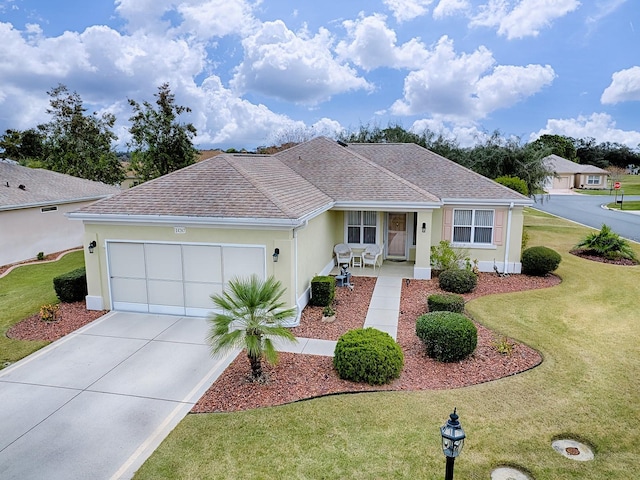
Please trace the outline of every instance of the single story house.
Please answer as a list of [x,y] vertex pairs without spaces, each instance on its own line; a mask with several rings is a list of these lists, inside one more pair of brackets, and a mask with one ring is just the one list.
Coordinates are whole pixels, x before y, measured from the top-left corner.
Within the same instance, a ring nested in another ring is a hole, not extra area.
[[608,188],[607,183],[609,172],[596,166],[579,164],[554,154],[543,158],[544,165],[554,172],[554,176],[548,177],[545,183],[545,189],[547,192],[555,190],[569,190],[574,188],[585,189],[604,189]]
[[88,288],[87,305],[88,309],[110,309],[201,316],[212,310],[211,293],[220,293],[234,276],[275,276],[286,289],[286,304],[301,311],[308,301],[311,279],[317,274],[328,274],[334,266],[334,246],[342,242],[361,250],[372,243],[382,247],[384,258],[414,262],[413,277],[426,280],[431,277],[430,247],[445,239],[467,250],[482,271],[500,270],[519,274],[524,207],[533,204],[530,199],[415,144],[344,144],[320,137],[273,155],[221,154],[68,214],[70,218],[84,222],[85,246],[95,241],[97,247],[92,254],[85,249]]
[[84,238],[84,229],[82,225],[68,220],[64,215],[98,200],[119,193],[119,188],[47,170],[27,168],[12,161],[0,160],[0,219],[0,265],[7,265],[35,258],[40,251],[46,254],[82,246]]

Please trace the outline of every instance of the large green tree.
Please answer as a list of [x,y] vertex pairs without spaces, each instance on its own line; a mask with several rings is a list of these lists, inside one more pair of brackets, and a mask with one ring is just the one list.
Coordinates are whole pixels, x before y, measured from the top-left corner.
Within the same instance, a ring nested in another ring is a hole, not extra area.
[[189,107],[182,106],[175,104],[175,96],[171,91],[168,83],[163,83],[155,95],[157,109],[150,103],[145,101],[141,104],[131,99],[128,100],[135,114],[129,119],[132,123],[129,130],[132,136],[130,144],[132,148],[131,159],[131,168],[143,182],[169,173],[194,163],[198,152],[194,147],[192,141],[197,132],[195,127],[190,123],[179,123],[178,118],[181,114],[192,111]]
[[544,134],[534,141],[533,145],[541,149],[550,149],[551,153],[571,161],[577,162],[576,148],[574,144],[574,140],[572,138],[560,135]]
[[209,316],[211,328],[208,338],[213,354],[233,348],[245,348],[251,367],[251,380],[260,382],[266,378],[262,368],[263,357],[270,363],[276,363],[278,355],[272,340],[279,337],[294,342],[296,337],[282,324],[285,320],[295,316],[295,309],[284,309],[284,303],[280,299],[285,291],[280,282],[271,277],[264,281],[260,280],[255,274],[245,280],[240,278],[230,281],[227,289],[224,293],[211,296],[215,306],[223,311]]
[[119,184],[124,178],[124,171],[112,146],[117,137],[112,130],[116,120],[114,115],[109,113],[87,115],[80,95],[76,92],[70,92],[65,85],[60,84],[47,93],[50,97],[50,107],[47,112],[52,118],[50,122],[37,126],[43,138],[42,147],[41,165],[51,170],[112,185]]

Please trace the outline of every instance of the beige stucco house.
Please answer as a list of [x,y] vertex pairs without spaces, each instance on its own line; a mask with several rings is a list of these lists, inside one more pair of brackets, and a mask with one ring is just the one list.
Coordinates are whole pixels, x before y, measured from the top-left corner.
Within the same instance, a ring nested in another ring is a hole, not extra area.
[[415,144],[343,144],[321,137],[273,155],[221,154],[68,214],[85,224],[85,245],[96,241],[94,253],[85,252],[88,286],[87,306],[91,309],[111,309],[202,316],[211,310],[210,294],[221,292],[232,277],[256,274],[264,278],[272,275],[287,288],[286,302],[301,311],[308,301],[311,278],[318,274],[328,274],[334,265],[333,246],[345,242],[355,249],[375,243],[383,248],[383,258],[412,261],[414,278],[431,278],[430,247],[443,239],[451,240],[454,246],[464,247],[483,271],[492,271],[495,265],[502,271],[519,273],[524,206],[532,204],[532,200]]
[[119,188],[42,169],[34,169],[21,166],[14,162],[0,160],[0,219],[0,265],[6,265],[34,258],[41,252],[46,254],[81,246],[84,238],[84,228],[80,223],[69,221],[64,214],[74,211],[95,201],[120,192]]
[[575,188],[582,189],[608,189],[607,180],[609,173],[605,170],[592,165],[585,165],[576,163],[554,154],[544,158],[543,162],[555,175],[548,177],[545,183],[545,191],[549,192],[570,190]]

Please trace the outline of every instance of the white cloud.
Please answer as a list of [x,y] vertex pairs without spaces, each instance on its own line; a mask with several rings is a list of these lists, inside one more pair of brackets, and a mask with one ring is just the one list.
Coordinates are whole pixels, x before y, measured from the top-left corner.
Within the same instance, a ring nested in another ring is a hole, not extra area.
[[333,40],[327,30],[323,28],[314,36],[310,37],[304,32],[297,34],[288,29],[282,20],[271,22],[265,22],[255,34],[245,38],[243,42],[245,57],[238,67],[231,84],[240,93],[252,90],[268,96],[302,104],[314,105],[329,99],[334,95],[360,89],[371,90],[372,88],[365,79],[359,77],[356,71],[347,65],[339,63],[333,56],[331,49]]
[[491,52],[482,46],[470,54],[456,54],[451,40],[444,35],[438,42],[430,57],[421,70],[410,72],[404,81],[404,98],[395,102],[390,109],[392,113],[398,115],[413,115],[426,113],[449,120],[471,120],[483,118],[496,109],[509,107],[525,98],[534,94],[554,81],[555,74],[551,66],[532,65],[524,66],[495,66],[496,62]]
[[200,38],[221,37],[228,35],[246,33],[257,28],[257,23],[253,16],[253,5],[243,0],[198,0],[200,1],[183,2],[178,5],[177,10],[183,17],[184,21],[178,30],[188,32],[196,35]]
[[342,58],[351,60],[357,65],[369,71],[379,67],[408,68],[417,68],[425,62],[428,56],[426,48],[419,40],[414,38],[400,46],[396,46],[397,38],[395,31],[387,27],[385,15],[376,14],[366,17],[361,16],[356,20],[347,20],[342,23],[347,31],[348,40],[339,42],[336,48],[336,52]]
[[609,114],[601,113],[593,113],[588,117],[580,115],[576,118],[562,119],[548,119],[546,127],[531,135],[532,141],[545,134],[552,134],[563,135],[575,138],[595,138],[598,143],[605,142],[613,142],[626,145],[630,148],[636,148],[640,143],[640,132],[631,130],[623,130],[616,127],[616,122]]
[[424,15],[428,12],[428,7],[434,0],[384,0],[383,2],[392,12],[397,21],[400,22],[408,21]]
[[433,17],[436,19],[440,19],[448,16],[452,16],[459,13],[465,13],[469,12],[471,8],[471,3],[467,0],[441,0],[438,4],[433,10]]
[[615,104],[628,101],[640,101],[640,66],[635,66],[630,68],[613,73],[611,83],[604,91],[601,97],[601,103],[606,104]]
[[528,36],[537,36],[542,28],[549,27],[553,21],[577,9],[580,4],[579,0],[521,0],[512,9],[510,0],[489,0],[488,3],[479,7],[479,13],[472,18],[470,26],[498,27],[497,33],[510,39],[521,38]]
[[604,18],[613,13],[622,5],[628,1],[626,0],[602,0],[595,3],[595,5],[597,10],[596,13],[587,17],[586,21],[588,25],[592,25],[597,23]]
[[455,141],[461,147],[472,147],[487,140],[490,136],[487,132],[478,128],[476,124],[463,123],[459,124],[457,123],[445,122],[440,119],[428,118],[430,119],[421,119],[414,122],[409,131],[421,134],[426,130],[428,130],[442,136],[446,139]]

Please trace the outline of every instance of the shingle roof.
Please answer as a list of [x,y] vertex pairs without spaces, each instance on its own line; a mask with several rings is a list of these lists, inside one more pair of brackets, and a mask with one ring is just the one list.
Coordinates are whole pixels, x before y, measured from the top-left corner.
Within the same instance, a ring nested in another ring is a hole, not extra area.
[[552,154],[544,158],[543,160],[546,166],[552,170],[557,174],[567,173],[576,174],[603,174],[608,175],[607,171],[596,166],[590,165],[579,164],[554,154]]
[[410,144],[353,144],[345,147],[323,136],[273,155],[225,154],[217,156],[143,184],[114,197],[97,202],[78,211],[76,215],[157,216],[228,220],[281,220],[294,222],[335,206],[372,205],[439,206],[443,199],[467,199],[530,202],[528,198],[416,145]]
[[33,169],[10,162],[0,161],[0,210],[11,210],[36,206],[58,204],[100,199],[120,192],[120,188],[43,169]]
[[103,200],[82,209],[82,214],[141,215],[222,218],[247,218],[298,219],[324,206],[330,207],[331,199],[309,183],[302,180],[284,165],[276,162],[270,157],[251,155],[224,154],[209,159],[140,185],[111,198]]
[[454,162],[424,148],[412,143],[391,144],[372,144],[349,144],[348,148],[358,153],[399,176],[408,179],[439,199],[456,200],[470,199],[487,200],[511,200],[521,202],[528,199],[520,194]]

